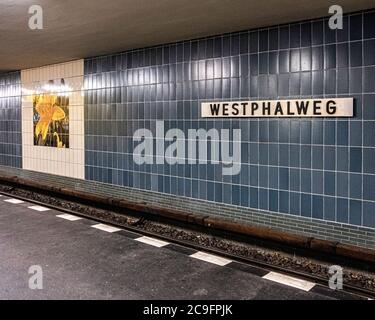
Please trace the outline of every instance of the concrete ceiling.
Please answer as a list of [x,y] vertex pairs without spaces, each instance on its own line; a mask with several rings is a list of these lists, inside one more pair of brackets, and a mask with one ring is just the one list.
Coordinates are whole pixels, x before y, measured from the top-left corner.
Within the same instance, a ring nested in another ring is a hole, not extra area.
[[[342,6],[345,13],[375,7],[374,0],[269,0],[263,1],[253,0],[102,0],[0,0],[0,72],[28,68],[93,56],[199,37],[307,19],[327,16],[329,4],[338,4]],[[44,12],[44,30],[29,30],[28,25],[28,8],[34,4],[40,5]]]

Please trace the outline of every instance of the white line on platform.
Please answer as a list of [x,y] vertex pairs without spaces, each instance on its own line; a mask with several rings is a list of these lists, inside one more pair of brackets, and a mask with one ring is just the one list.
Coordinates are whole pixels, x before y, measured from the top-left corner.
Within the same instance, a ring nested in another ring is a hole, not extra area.
[[72,221],[76,221],[82,219],[81,217],[76,216],[68,214],[60,214],[62,215],[57,215],[57,217],[67,220]]
[[162,247],[168,245],[169,243],[164,241],[149,237],[143,236],[134,240],[147,244],[157,247]]
[[224,266],[232,262],[233,261],[222,257],[199,251],[189,256],[203,261],[204,261],[212,263],[220,266]]
[[24,201],[17,199],[10,198],[12,199],[3,200],[6,202],[14,204],[19,204],[24,202]]
[[273,281],[282,284],[296,288],[306,291],[310,291],[315,285],[315,283],[300,279],[289,276],[274,272],[270,272],[264,276],[262,277],[265,279]]
[[91,227],[104,231],[112,233],[120,231],[122,229],[114,227],[109,225],[103,224],[95,224],[97,225],[92,225]]
[[36,205],[37,206],[33,206],[27,207],[30,209],[41,212],[48,211],[51,209],[45,207]]

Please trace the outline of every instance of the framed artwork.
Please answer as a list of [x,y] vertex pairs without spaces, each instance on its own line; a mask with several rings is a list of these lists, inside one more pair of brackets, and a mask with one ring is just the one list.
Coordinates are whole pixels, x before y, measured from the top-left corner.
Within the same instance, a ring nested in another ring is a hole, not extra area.
[[39,146],[44,146],[60,148],[69,148],[69,97],[66,91],[64,93],[65,83],[64,79],[60,79],[60,84],[56,84],[51,79],[47,86],[49,92],[44,92],[39,94],[33,95],[33,118],[34,140],[34,145]]

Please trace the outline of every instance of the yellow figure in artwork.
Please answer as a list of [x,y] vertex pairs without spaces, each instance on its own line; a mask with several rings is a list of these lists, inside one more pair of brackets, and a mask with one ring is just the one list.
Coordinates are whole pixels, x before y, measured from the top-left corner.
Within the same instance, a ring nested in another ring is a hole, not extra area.
[[54,137],[55,137],[57,142],[57,146],[58,148],[62,148],[64,147],[63,143],[60,139],[59,135],[55,132],[54,133]]
[[[40,133],[43,141],[46,139],[51,122],[63,120],[66,116],[64,111],[57,103],[57,96],[48,94],[42,94],[34,97],[35,109],[38,114],[39,114],[40,118],[35,128],[35,136],[38,137]],[[57,138],[58,147],[64,147],[56,131],[53,135]]]

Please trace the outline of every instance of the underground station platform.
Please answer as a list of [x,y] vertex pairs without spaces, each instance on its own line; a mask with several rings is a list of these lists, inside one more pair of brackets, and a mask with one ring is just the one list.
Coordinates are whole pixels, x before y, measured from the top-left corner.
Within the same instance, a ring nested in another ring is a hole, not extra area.
[[[373,0],[343,0],[333,4],[326,1],[267,0],[262,3],[251,0],[217,1],[122,1],[70,0],[57,2],[41,1],[0,1],[0,304],[6,300],[50,302],[64,300],[117,301],[134,319],[165,318],[241,319],[250,308],[274,311],[288,307],[287,299],[297,303],[332,303],[335,299],[369,307],[375,296],[375,7]],[[107,310],[96,304],[96,313]],[[312,313],[322,309],[309,306]]]

